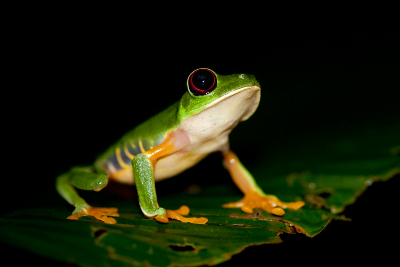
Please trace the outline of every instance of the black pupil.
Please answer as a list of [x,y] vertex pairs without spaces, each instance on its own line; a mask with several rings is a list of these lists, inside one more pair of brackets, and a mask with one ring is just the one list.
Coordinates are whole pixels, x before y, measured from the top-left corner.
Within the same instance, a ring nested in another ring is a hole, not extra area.
[[214,78],[213,74],[206,70],[200,70],[196,72],[192,79],[193,84],[197,89],[202,90],[208,90],[214,83]]

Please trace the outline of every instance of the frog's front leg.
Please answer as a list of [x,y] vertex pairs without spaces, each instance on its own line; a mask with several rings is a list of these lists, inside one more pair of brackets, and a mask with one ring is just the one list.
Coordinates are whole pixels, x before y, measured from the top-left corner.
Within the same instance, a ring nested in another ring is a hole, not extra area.
[[256,183],[253,177],[241,163],[235,154],[230,150],[226,152],[223,152],[225,166],[228,170],[234,182],[245,195],[243,199],[237,202],[225,204],[223,207],[230,208],[241,208],[242,211],[248,213],[252,213],[254,208],[259,207],[274,215],[283,216],[285,213],[283,209],[286,208],[296,210],[300,208],[305,204],[303,201],[291,202],[286,203],[279,200],[275,195],[266,195]]
[[57,177],[56,182],[56,188],[59,194],[69,203],[75,206],[75,209],[68,219],[77,219],[83,216],[91,215],[97,219],[110,224],[115,224],[116,220],[109,216],[118,217],[118,208],[95,208],[86,203],[86,201],[79,196],[74,187],[78,189],[99,191],[107,185],[108,179],[106,172],[103,170],[93,171],[91,167],[78,167],[72,169],[68,172]]
[[178,210],[174,211],[170,210],[166,210],[158,206],[154,177],[154,167],[158,159],[167,156],[180,150],[189,144],[189,139],[186,133],[182,131],[175,131],[170,134],[163,143],[149,150],[135,156],[132,161],[133,172],[138,194],[140,207],[144,215],[149,218],[153,218],[160,222],[165,223],[169,222],[168,218],[190,223],[201,224],[205,224],[208,220],[205,218],[186,218],[182,216],[189,214],[189,207],[183,206]]

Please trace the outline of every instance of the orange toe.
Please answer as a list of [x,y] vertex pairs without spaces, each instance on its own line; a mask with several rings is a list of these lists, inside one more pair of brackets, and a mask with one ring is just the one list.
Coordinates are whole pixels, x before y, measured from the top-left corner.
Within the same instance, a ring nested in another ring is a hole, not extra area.
[[188,215],[190,211],[189,207],[185,205],[182,206],[177,210],[174,211],[181,215]]
[[166,215],[158,215],[154,218],[159,222],[164,223],[169,223],[169,219],[168,218]]
[[203,217],[198,218],[196,217],[185,217],[181,215],[188,215],[190,211],[190,210],[186,205],[182,206],[177,210],[166,210],[166,215],[157,215],[155,219],[160,222],[164,223],[168,223],[168,219],[172,219],[180,221],[185,223],[202,224],[206,224],[208,221],[208,219]]
[[71,219],[76,220],[83,216],[92,216],[95,218],[108,224],[115,224],[116,222],[117,221],[113,218],[108,216],[119,217],[118,210],[117,208],[101,208],[91,207],[89,208],[84,208],[79,212],[71,215],[66,219]]
[[229,203],[223,205],[223,207],[228,208],[241,208],[242,211],[246,213],[252,213],[254,208],[258,207],[263,209],[269,213],[279,216],[283,216],[285,213],[284,208],[288,208],[291,209],[296,210],[304,206],[304,201],[290,202],[283,202],[279,200],[276,196],[272,195],[262,195],[255,191],[250,191],[245,194],[243,199],[237,202]]

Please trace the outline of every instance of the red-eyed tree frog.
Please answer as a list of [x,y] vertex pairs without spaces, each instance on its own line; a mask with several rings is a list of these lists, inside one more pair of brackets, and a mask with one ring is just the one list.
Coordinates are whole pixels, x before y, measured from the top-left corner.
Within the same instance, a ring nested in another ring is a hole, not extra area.
[[284,208],[297,210],[304,205],[303,201],[285,203],[281,201],[274,195],[268,195],[263,192],[247,169],[242,165],[238,158],[230,149],[228,138],[231,131],[239,122],[248,119],[257,109],[260,99],[261,88],[254,76],[244,74],[220,75],[207,68],[201,68],[192,72],[188,77],[187,84],[188,89],[180,100],[165,110],[152,117],[129,132],[97,158],[92,167],[76,167],[56,178],[56,188],[59,193],[66,201],[76,207],[69,219],[77,219],[82,216],[90,215],[103,222],[113,224],[117,222],[113,217],[119,217],[117,208],[96,208],[91,206],[79,196],[74,188],[98,191],[105,187],[110,179],[123,183],[136,185],[140,207],[145,216],[163,223],[167,223],[172,219],[190,223],[201,224],[207,223],[208,218],[184,217],[190,210],[186,205],[177,210],[167,210],[159,206],[156,193],[155,182],[172,177],[193,166],[209,154],[218,151],[222,153],[224,166],[229,172],[234,182],[244,194],[244,198],[237,202],[225,204],[225,208],[239,208],[246,213],[252,213],[253,208],[259,207],[274,215],[280,216],[284,215]]

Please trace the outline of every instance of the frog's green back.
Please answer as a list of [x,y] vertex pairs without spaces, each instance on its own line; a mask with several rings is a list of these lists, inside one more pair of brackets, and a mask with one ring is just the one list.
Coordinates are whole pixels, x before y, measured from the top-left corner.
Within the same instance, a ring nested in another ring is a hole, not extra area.
[[108,160],[115,154],[116,148],[123,148],[126,144],[131,150],[131,154],[135,155],[142,152],[140,148],[147,150],[163,142],[166,134],[167,133],[178,128],[180,124],[180,120],[178,118],[179,101],[178,101],[163,111],[157,114],[139,125],[127,133],[118,141],[97,158],[95,164],[96,166],[104,164]]
[[[226,99],[236,94],[241,89],[255,86],[259,90],[259,84],[254,76],[243,74],[219,75],[208,69],[198,69],[189,76],[187,84],[188,89],[180,100],[169,107],[138,126],[126,134],[117,142],[101,155],[99,157],[95,163],[96,166],[102,166],[108,162],[116,170],[129,168],[132,160],[134,156],[150,149],[160,144],[164,141],[166,134],[178,128],[181,124],[181,122],[202,111],[218,104],[221,100]],[[193,93],[190,88],[189,83],[190,77],[199,71],[202,73],[199,77],[204,78],[204,72],[213,75],[211,80],[216,87],[212,92],[201,93],[197,92]],[[254,112],[258,105],[259,99],[259,92],[258,97],[254,98],[255,101],[250,104],[251,108],[245,110],[249,114],[241,119],[246,119]],[[237,110],[234,106],[226,107],[227,110],[223,112],[226,118],[233,114],[229,109]],[[211,131],[213,131],[214,127],[209,127],[199,122],[199,124]],[[244,108],[241,104],[246,98],[240,99],[235,103]]]

